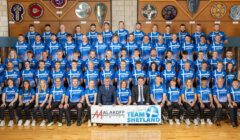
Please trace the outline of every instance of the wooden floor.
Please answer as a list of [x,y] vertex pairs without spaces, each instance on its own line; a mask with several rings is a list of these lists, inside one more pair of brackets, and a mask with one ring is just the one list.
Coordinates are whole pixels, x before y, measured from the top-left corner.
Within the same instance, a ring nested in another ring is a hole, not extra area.
[[175,125],[171,126],[167,124],[161,125],[134,125],[124,126],[116,125],[118,126],[108,125],[104,125],[101,127],[87,127],[86,123],[79,127],[74,124],[70,127],[65,126],[64,124],[61,128],[55,125],[51,127],[46,127],[40,128],[39,126],[33,127],[19,127],[15,126],[11,128],[7,127],[0,127],[0,140],[15,140],[13,139],[19,140],[21,139],[28,140],[32,139],[37,140],[44,140],[48,139],[55,140],[59,139],[70,140],[89,140],[87,139],[94,140],[153,140],[163,140],[168,139],[175,140],[173,139],[186,140],[240,140],[240,128],[233,128],[228,124],[224,123],[220,128],[214,125],[210,126],[209,125],[201,126],[196,126],[192,125],[188,127],[184,124],[179,126]]

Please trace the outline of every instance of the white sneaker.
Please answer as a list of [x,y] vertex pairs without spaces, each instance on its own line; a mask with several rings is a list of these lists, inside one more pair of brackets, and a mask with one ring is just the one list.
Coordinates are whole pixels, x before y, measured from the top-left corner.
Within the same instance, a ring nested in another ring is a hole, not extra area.
[[191,124],[190,120],[188,119],[186,119],[185,122],[188,126]]
[[46,125],[46,121],[44,120],[42,120],[41,124],[40,122],[40,127],[44,127]]
[[24,124],[24,126],[29,126],[30,124],[30,120],[26,120]]
[[198,126],[198,119],[194,119],[194,122],[195,126]]
[[205,120],[203,119],[201,119],[201,125],[205,125]]
[[88,127],[91,127],[91,122],[92,121],[88,120]]
[[173,125],[173,120],[171,119],[169,119],[169,124],[172,125]]
[[6,126],[5,125],[5,121],[3,119],[0,123],[0,127]]
[[211,119],[208,118],[207,121],[208,124],[211,125],[213,124],[211,120]]
[[36,124],[36,120],[32,120],[31,126],[32,124],[33,128]]
[[95,123],[93,123],[93,126],[96,127],[98,125]]
[[176,124],[179,125],[180,125],[180,120],[179,119],[175,119]]
[[14,125],[14,121],[12,120],[10,120],[8,124],[9,127],[12,127]]
[[18,126],[22,126],[23,121],[21,120],[18,121]]
[[49,122],[47,126],[49,127],[53,125],[54,123],[55,122],[50,122],[50,124]]
[[62,123],[58,122],[58,127],[61,127],[62,125]]

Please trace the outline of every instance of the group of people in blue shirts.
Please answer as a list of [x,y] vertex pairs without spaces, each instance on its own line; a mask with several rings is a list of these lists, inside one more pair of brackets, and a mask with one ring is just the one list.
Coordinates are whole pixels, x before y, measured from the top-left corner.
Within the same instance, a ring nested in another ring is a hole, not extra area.
[[[80,25],[76,25],[74,34],[67,33],[64,24],[60,25],[60,30],[57,34],[51,33],[51,25],[45,24],[45,31],[41,35],[35,31],[34,25],[29,25],[29,31],[24,35],[19,33],[18,40],[15,46],[10,49],[8,56],[0,66],[0,74],[1,94],[2,98],[0,106],[0,127],[5,125],[5,116],[4,112],[7,108],[9,112],[9,120],[8,126],[13,126],[15,116],[14,112],[16,109],[19,127],[23,124],[23,111],[25,114],[25,120],[24,126],[35,126],[37,122],[38,114],[40,114],[41,121],[40,126],[45,126],[47,118],[48,126],[52,126],[54,122],[53,110],[58,108],[58,126],[62,126],[63,113],[66,113],[67,126],[71,126],[72,118],[71,109],[75,108],[77,111],[77,125],[81,126],[83,108],[87,108],[91,118],[90,109],[92,105],[131,105],[131,87],[138,84],[139,78],[143,79],[145,84],[150,88],[149,94],[150,100],[149,104],[161,106],[163,111],[167,111],[169,124],[173,125],[173,109],[176,108],[179,112],[175,119],[176,124],[180,125],[184,111],[186,111],[185,124],[191,125],[190,117],[191,111],[194,110],[194,124],[198,126],[199,122],[198,114],[200,114],[200,123],[205,125],[205,119],[209,125],[215,123],[219,126],[221,125],[222,115],[222,109],[228,109],[230,113],[231,126],[238,127],[237,116],[237,110],[240,105],[240,92],[239,81],[237,80],[236,61],[233,57],[232,51],[225,48],[224,44],[228,42],[227,37],[220,29],[220,24],[215,24],[212,32],[207,35],[203,32],[200,24],[196,24],[196,31],[192,34],[187,33],[185,24],[180,24],[180,31],[177,33],[172,33],[170,24],[165,26],[165,33],[158,33],[158,25],[152,25],[152,32],[147,34],[143,32],[141,23],[136,23],[135,30],[131,33],[125,29],[124,21],[120,21],[118,30],[113,33],[110,29],[110,23],[104,22],[102,34],[97,32],[95,23],[90,25],[90,30],[87,34],[82,34]],[[97,101],[98,91],[98,87],[109,83],[117,88],[115,95],[111,103],[101,102]],[[204,113],[205,109],[209,109],[211,113],[209,117]],[[88,126],[92,125],[89,118]]]

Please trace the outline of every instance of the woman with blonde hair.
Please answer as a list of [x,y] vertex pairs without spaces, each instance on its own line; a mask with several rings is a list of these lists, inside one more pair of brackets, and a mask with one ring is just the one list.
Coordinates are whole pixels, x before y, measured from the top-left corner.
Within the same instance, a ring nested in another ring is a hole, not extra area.
[[47,103],[49,95],[49,90],[47,86],[47,84],[45,80],[40,80],[39,84],[36,90],[36,95],[35,104],[33,112],[33,117],[32,126],[35,126],[37,117],[37,111],[41,112],[40,113],[40,114],[42,120],[40,125],[41,127],[45,126],[46,123],[44,113],[46,107],[48,102]]
[[16,50],[12,49],[10,49],[8,56],[4,61],[4,62],[6,66],[8,62],[12,62],[14,66],[14,70],[20,71],[18,70],[22,68],[22,63],[21,65],[22,62],[20,58],[19,60]]
[[191,123],[189,119],[192,108],[194,111],[194,123],[197,127],[198,123],[197,117],[198,113],[198,109],[199,111],[197,104],[196,105],[197,101],[197,94],[196,90],[193,86],[193,83],[191,79],[187,79],[186,81],[186,85],[182,88],[181,93],[181,94],[183,105],[186,111],[186,118],[185,123],[188,125],[192,124]]

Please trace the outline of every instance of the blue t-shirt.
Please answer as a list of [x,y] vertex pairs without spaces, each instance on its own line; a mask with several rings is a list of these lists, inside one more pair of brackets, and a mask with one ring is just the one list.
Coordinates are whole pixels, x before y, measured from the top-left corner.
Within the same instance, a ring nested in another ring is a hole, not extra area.
[[165,44],[169,44],[170,41],[172,41],[172,34],[170,33],[164,33],[163,35],[163,39]]
[[76,49],[76,44],[73,42],[69,43],[67,42],[63,45],[63,49],[66,56],[66,58],[68,61],[72,61],[73,59],[73,54]]
[[24,42],[21,43],[17,41],[14,47],[14,48],[17,52],[18,56],[22,61],[25,60],[26,60],[27,56],[27,51],[31,50],[31,49],[28,43]]
[[224,44],[222,43],[218,43],[214,42],[210,45],[211,51],[212,52],[217,51],[218,53],[218,58],[220,58],[221,60],[222,56],[222,55],[224,51]]
[[52,61],[53,60],[57,59],[57,54],[58,50],[62,50],[62,48],[61,44],[56,41],[57,42],[49,42],[46,46],[46,50],[47,50],[49,55]]
[[158,41],[159,34],[160,35],[162,34],[158,32],[149,32],[148,35],[150,41],[152,45],[157,43]]
[[112,40],[113,34],[113,32],[111,31],[104,31],[102,32],[104,43],[108,46],[109,46]]
[[188,53],[188,59],[193,61],[193,54],[195,51],[195,45],[191,43],[186,43],[186,42],[182,44],[182,49],[180,50],[185,51],[189,52]]
[[101,60],[104,59],[106,50],[108,49],[108,47],[103,41],[102,43],[96,42],[95,46],[94,47],[94,48],[96,52],[97,58]]
[[240,103],[240,88],[239,86],[236,90],[234,87],[231,87],[229,90],[229,92],[231,96],[231,98],[234,102],[239,103]]
[[164,59],[165,53],[167,49],[167,45],[163,43],[162,44],[158,43],[156,43],[154,47],[156,49],[158,56],[160,59]]
[[[37,88],[36,90],[36,94],[38,94],[38,101],[39,103],[43,103],[43,102],[46,98],[48,94],[49,96],[49,89],[48,88],[45,90],[41,90]],[[47,102],[46,101],[46,103],[47,103]]]
[[32,45],[35,40],[35,38],[38,33],[36,32],[27,32],[25,36],[26,40],[28,44]]
[[117,80],[118,85],[120,85],[120,83],[122,80],[126,80],[128,83],[129,85],[129,80],[131,77],[131,72],[128,70],[127,69],[123,70],[119,69],[119,70],[115,72],[115,77]]
[[207,78],[208,82],[209,83],[211,79],[211,75],[212,76],[210,71],[206,70],[197,70],[196,75],[196,76],[198,79],[197,84],[200,85],[201,81],[201,80],[203,77]]
[[191,37],[194,43],[196,44],[200,43],[200,38],[201,36],[205,36],[206,37],[205,33],[203,32],[196,32],[192,34]]
[[94,31],[91,31],[86,34],[90,44],[93,46],[96,44],[97,40],[97,38],[98,32]]
[[208,96],[212,95],[212,91],[209,87],[205,87],[205,88],[201,86],[200,85],[197,89],[197,94],[201,96],[201,99],[203,103],[209,103],[210,101],[210,97]]
[[84,96],[84,90],[81,86],[73,87],[75,86],[71,86],[69,87],[68,88],[66,94],[67,97],[68,95],[69,101],[72,103],[76,103],[81,101],[79,100],[83,97],[81,96]]
[[169,87],[167,93],[167,95],[168,101],[173,102],[178,102],[179,100],[179,96],[180,98],[181,93],[180,89],[176,87],[175,88]]
[[170,41],[168,45],[168,50],[171,50],[173,53],[173,58],[177,60],[179,59],[179,58],[181,47],[180,43],[176,41],[177,42]]
[[128,56],[130,57],[128,58],[132,58],[133,56],[134,50],[137,49],[138,49],[138,47],[136,43],[134,42],[127,42],[124,47],[125,48],[126,48]]
[[163,95],[166,95],[167,92],[165,86],[161,85],[163,84],[158,85],[154,85],[156,84],[152,85],[150,89],[151,89],[150,94],[151,95],[152,95],[155,100],[159,103],[163,100]]
[[63,32],[62,34],[62,32],[58,32],[56,35],[59,43],[63,46],[67,41],[66,37],[68,33],[67,32]]
[[19,94],[21,97],[22,95],[22,102],[25,103],[26,103],[32,100],[32,96],[36,95],[35,94],[35,93],[34,89],[31,88],[30,90],[26,90],[20,89]]
[[82,43],[82,38],[83,34],[81,33],[75,33],[73,36],[74,43],[77,45],[80,45],[78,44]]
[[43,32],[41,35],[42,41],[45,45],[50,43],[48,42],[52,42],[51,41],[52,32]]
[[119,42],[123,45],[125,45],[127,43],[128,35],[129,35],[129,31],[125,29],[120,29],[116,31],[115,30],[115,35],[116,33],[119,37]]
[[135,43],[140,47],[140,46],[142,43],[143,38],[145,35],[145,33],[144,32],[140,30],[141,31],[136,31],[136,30],[131,33],[134,34],[135,39]]
[[10,71],[6,70],[5,69],[4,76],[4,80],[6,80],[10,78],[11,78],[15,81],[15,85],[19,86],[18,85],[19,83],[18,82],[18,78],[20,78],[20,76],[19,71],[13,70]]
[[138,77],[142,77],[146,78],[146,75],[145,71],[141,70],[133,70],[132,72],[132,76],[134,85],[137,85],[137,81]]
[[112,51],[113,55],[113,57],[117,59],[120,55],[120,52],[122,48],[122,44],[119,42],[112,42],[110,45],[109,49]]
[[38,43],[37,42],[33,42],[32,47],[32,51],[33,49],[34,56],[38,61],[42,59],[42,52],[46,51],[45,43],[44,45],[42,42]]
[[216,36],[219,35],[220,35],[221,39],[221,42],[225,42],[223,41],[227,40],[227,37],[225,33],[221,31],[212,31],[214,32],[210,32],[208,36],[208,39],[210,43],[217,41],[216,40]]
[[41,80],[44,80],[47,84],[48,82],[48,78],[50,78],[50,72],[48,70],[44,69],[45,70],[36,70],[35,73],[35,80],[36,78],[38,82],[37,83]]
[[181,83],[181,85],[185,85],[185,82],[189,79],[193,80],[195,77],[194,71],[192,70],[187,70],[183,69],[179,71],[181,72],[178,73],[178,79],[180,79]]
[[131,92],[128,88],[124,89],[120,88],[118,89],[117,90],[117,98],[119,99],[120,103],[125,104],[127,104],[129,100],[129,97],[131,97]]
[[66,75],[67,78],[70,85],[72,83],[72,79],[75,78],[77,78],[79,82],[80,80],[81,82],[82,76],[82,72],[78,70],[74,70],[72,69],[68,70],[68,71]]
[[177,77],[177,74],[175,70],[174,69],[168,70],[166,69],[161,72],[161,76],[163,79],[163,83],[166,84],[167,87],[169,84],[172,79]]
[[213,95],[216,96],[219,102],[227,102],[228,100],[227,99],[227,95],[229,92],[228,88],[224,86],[223,87],[219,87],[216,85],[213,90]]
[[58,87],[54,86],[51,88],[50,95],[52,95],[53,101],[54,102],[60,102],[62,99],[64,94],[65,96],[66,92],[66,88],[63,86]]
[[143,42],[140,46],[139,48],[141,49],[141,55],[144,60],[145,60],[150,57],[150,52],[153,47],[152,46],[150,42],[146,43]]
[[34,76],[35,72],[35,70],[31,69],[28,70],[24,69],[23,71],[22,69],[21,76],[23,81],[28,80],[30,83],[31,87],[35,86]]
[[149,81],[149,83],[150,85],[155,84],[155,78],[156,76],[160,76],[160,72],[158,71],[149,71],[151,70],[147,71],[147,77]]
[[85,97],[87,94],[89,103],[93,104],[94,103],[94,99],[98,92],[99,91],[95,88],[93,89],[87,88],[84,93]]
[[85,61],[88,57],[90,51],[94,49],[89,43],[82,43],[78,46],[78,50],[80,53],[80,55],[83,61]]
[[177,36],[180,43],[181,44],[185,42],[185,39],[186,35],[189,35],[189,33],[185,31],[181,31],[177,33]]
[[188,88],[185,87],[181,90],[181,94],[184,94],[185,98],[185,100],[187,100],[189,102],[193,102],[194,100],[195,95],[196,93],[196,89],[194,88]]
[[57,71],[58,70],[53,70],[51,73],[51,78],[53,81],[53,83],[55,83],[55,79],[60,78],[61,81],[63,85],[64,82],[64,79],[66,74],[65,70],[61,70]]
[[6,102],[8,102],[8,103],[13,101],[16,96],[17,96],[19,91],[17,87],[13,86],[14,87],[5,87],[3,90],[3,94],[4,92],[6,97],[5,98]]
[[101,71],[100,74],[100,79],[102,83],[103,81],[106,77],[108,77],[112,80],[111,81],[114,79],[115,75],[114,70],[105,70],[105,69]]
[[99,78],[99,74],[97,70],[91,70],[93,71],[87,70],[86,70],[84,74],[84,80],[86,81],[85,85],[86,83],[86,87],[88,87],[88,84],[90,80],[93,80],[95,83],[96,86],[98,83]]

